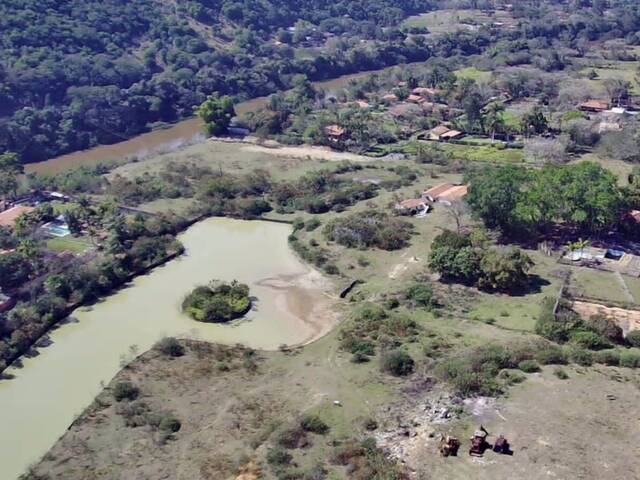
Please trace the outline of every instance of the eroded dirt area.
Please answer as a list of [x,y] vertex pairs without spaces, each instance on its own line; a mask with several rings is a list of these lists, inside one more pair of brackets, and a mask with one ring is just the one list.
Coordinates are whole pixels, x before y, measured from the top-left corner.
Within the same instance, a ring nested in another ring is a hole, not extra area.
[[[480,398],[462,401],[443,392],[416,400],[413,407],[406,403],[395,406],[389,413],[390,422],[386,430],[379,432],[378,438],[386,450],[409,467],[414,479],[561,479],[640,478],[640,417],[636,406],[640,390],[640,376],[632,370],[602,367],[588,369],[564,367],[570,378],[562,380],[553,375],[550,368],[541,373],[529,375],[525,382],[512,388],[508,396],[496,399]],[[481,458],[469,456],[470,437],[481,424],[490,434],[487,441],[491,444],[501,434],[507,438],[513,450],[513,455],[502,455],[489,451]],[[442,433],[456,436],[462,443],[457,457],[442,458],[436,450]]]

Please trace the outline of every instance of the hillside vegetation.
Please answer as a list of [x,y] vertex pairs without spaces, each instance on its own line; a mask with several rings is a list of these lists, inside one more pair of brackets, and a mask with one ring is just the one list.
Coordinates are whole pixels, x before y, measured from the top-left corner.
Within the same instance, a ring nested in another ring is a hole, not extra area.
[[[170,122],[192,114],[194,106],[214,91],[249,96],[263,95],[289,86],[293,73],[304,73],[313,78],[326,78],[361,69],[374,68],[400,61],[425,58],[426,49],[403,43],[405,36],[383,31],[381,27],[396,24],[404,17],[428,6],[428,2],[377,0],[372,2],[352,1],[261,1],[223,2],[210,0],[165,2],[157,0],[58,1],[8,0],[0,4],[0,143],[0,150],[17,151],[27,163],[103,143],[117,142],[147,129],[156,122]],[[309,44],[321,46],[329,35],[342,35],[340,48],[314,59],[296,59],[295,48]],[[350,55],[337,55],[337,50],[347,53],[353,49],[355,36],[372,42]]]

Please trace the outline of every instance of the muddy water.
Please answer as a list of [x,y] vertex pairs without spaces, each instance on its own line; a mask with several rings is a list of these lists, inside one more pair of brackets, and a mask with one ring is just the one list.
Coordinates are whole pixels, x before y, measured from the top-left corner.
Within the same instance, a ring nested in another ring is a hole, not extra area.
[[[288,248],[287,237],[291,228],[287,225],[211,218],[193,226],[180,237],[186,248],[186,255],[134,280],[131,285],[89,309],[77,311],[73,315],[77,320],[64,325],[51,333],[52,345],[41,349],[37,358],[25,359],[23,368],[10,370],[13,379],[0,381],[0,479],[14,479],[45,453],[99,391],[101,382],[108,382],[120,368],[120,360],[134,344],[141,353],[166,334],[230,343],[241,342],[257,348],[275,349],[282,344],[295,344],[309,340],[328,328],[335,317],[331,315],[327,297],[323,294],[324,280],[300,262]],[[213,278],[228,280],[237,279],[250,285],[251,294],[257,297],[254,310],[244,319],[232,325],[212,325],[195,322],[182,314],[180,310],[181,299],[196,285],[206,283]]]
[[[197,118],[193,118],[176,123],[171,127],[146,133],[116,144],[99,146],[88,150],[76,152],[58,157],[45,161],[26,165],[25,169],[27,173],[35,172],[40,173],[55,173],[85,165],[95,165],[102,162],[107,163],[134,156],[144,156],[152,153],[174,149],[183,144],[198,140],[202,135],[202,122]],[[313,83],[316,87],[331,92],[345,86],[350,80],[364,77],[376,73],[376,71],[371,71],[342,76],[331,80]],[[259,109],[265,105],[267,97],[259,97],[236,105],[237,114],[242,114]]]

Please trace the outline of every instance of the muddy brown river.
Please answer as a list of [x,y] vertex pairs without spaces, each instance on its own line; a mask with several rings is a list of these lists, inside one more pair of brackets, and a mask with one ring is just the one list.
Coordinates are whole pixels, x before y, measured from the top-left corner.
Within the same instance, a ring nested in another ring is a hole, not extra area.
[[[40,349],[37,357],[23,359],[23,368],[11,368],[9,372],[15,378],[0,381],[0,424],[4,433],[0,437],[0,479],[14,480],[48,450],[81,411],[88,406],[101,388],[101,382],[108,383],[120,368],[121,359],[126,357],[132,344],[140,354],[165,335],[187,337],[226,343],[243,343],[255,348],[276,349],[282,344],[292,345],[307,342],[330,330],[337,318],[326,292],[326,279],[299,261],[288,247],[287,238],[291,230],[289,225],[265,222],[217,218],[203,221],[191,227],[179,237],[187,249],[185,255],[136,279],[127,287],[90,308],[80,309],[73,314],[74,320],[51,332],[52,345]],[[215,325],[196,322],[180,312],[182,298],[195,286],[215,279],[236,280],[249,284],[251,295],[257,298],[253,310],[242,320],[229,325]]]

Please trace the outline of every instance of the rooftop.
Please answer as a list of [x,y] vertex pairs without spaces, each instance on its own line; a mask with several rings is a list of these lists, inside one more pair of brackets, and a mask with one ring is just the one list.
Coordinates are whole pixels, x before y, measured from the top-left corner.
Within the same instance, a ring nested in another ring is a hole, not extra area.
[[447,127],[443,125],[440,125],[430,130],[430,134],[431,133],[435,135],[442,135],[450,131],[451,130]]
[[427,206],[431,203],[430,202],[424,199],[420,198],[416,199],[408,199],[403,201],[398,204],[398,206],[404,209],[413,209],[419,207],[423,205]]
[[587,101],[580,104],[580,108],[584,109],[601,110],[607,110],[609,107],[609,102],[608,102],[604,100],[598,100],[592,99]]
[[344,135],[346,131],[343,127],[339,126],[340,125],[332,124],[334,125],[329,125],[324,128],[324,132],[328,135],[330,136],[337,137]]
[[435,200],[442,199],[446,199],[450,200],[463,198],[468,192],[468,186],[464,185],[458,185],[451,183],[442,183],[423,192],[423,196],[432,198]]
[[16,219],[21,215],[25,213],[28,213],[34,210],[34,208],[29,206],[17,205],[6,210],[0,213],[0,226],[10,227],[14,224]]

